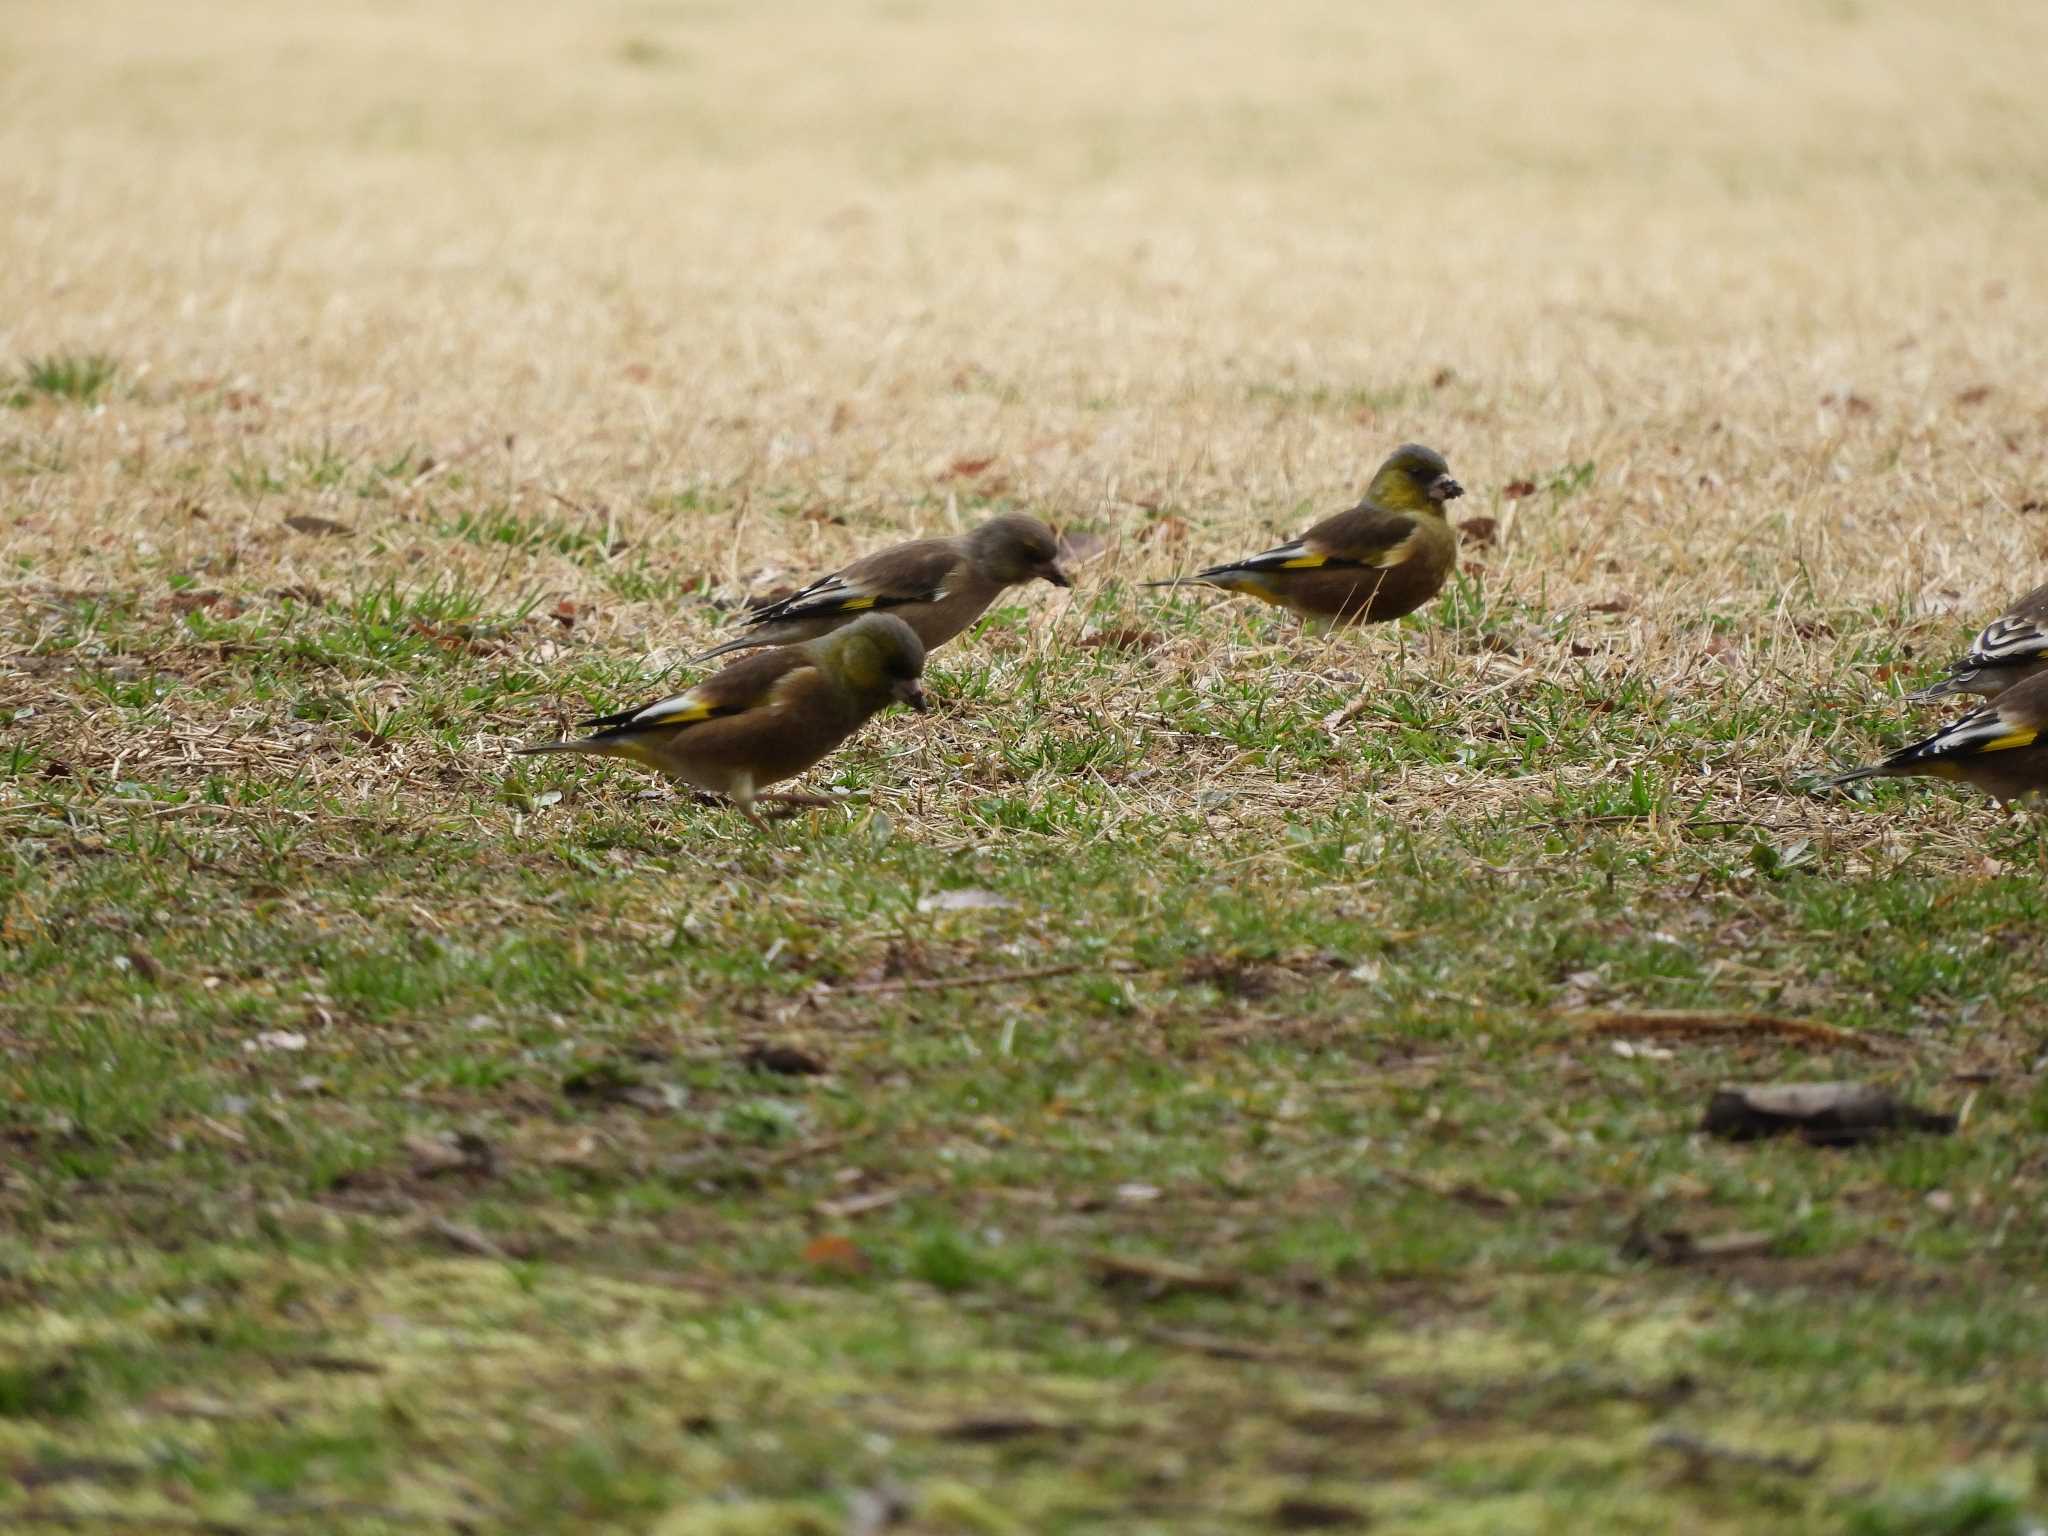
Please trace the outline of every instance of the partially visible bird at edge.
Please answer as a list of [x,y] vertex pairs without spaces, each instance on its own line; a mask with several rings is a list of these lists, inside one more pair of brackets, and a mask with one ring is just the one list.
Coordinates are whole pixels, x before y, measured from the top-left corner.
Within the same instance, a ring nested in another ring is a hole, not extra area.
[[1950,675],[1911,697],[1923,701],[1961,692],[1994,699],[2015,685],[2048,670],[2048,583],[2027,593],[1977,634],[1965,655],[1951,664]]
[[2048,675],[2039,675],[2012,686],[1987,705],[1925,738],[1891,753],[1880,762],[1822,779],[1820,787],[1839,786],[1867,778],[1925,775],[1964,782],[2006,803],[2048,788],[2048,744],[2041,739],[2048,728]]

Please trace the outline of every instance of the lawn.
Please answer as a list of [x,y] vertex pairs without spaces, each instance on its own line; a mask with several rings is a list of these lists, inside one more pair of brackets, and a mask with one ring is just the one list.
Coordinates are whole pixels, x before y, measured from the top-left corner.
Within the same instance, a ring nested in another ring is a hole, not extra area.
[[[0,33],[0,1033],[0,1527],[135,1532],[616,1532],[668,1536],[1346,1531],[2018,1534],[2048,1511],[2048,839],[2035,816],[1929,781],[1812,789],[1944,718],[1905,699],[2048,564],[2048,10],[1993,0],[1437,6],[920,3],[342,4],[11,5]],[[846,802],[758,830],[626,769],[509,751],[683,681],[744,605],[887,541],[1008,509],[1061,529],[1076,589],[1020,588],[930,664],[931,716],[884,715],[804,782]],[[1333,636],[1220,594],[1137,585],[1268,544],[1354,499],[1379,457],[1405,439],[1440,447],[1467,489],[1460,573],[1410,620]],[[1712,1139],[1698,1127],[1719,1084],[1857,1078],[1959,1117],[1958,1129],[1838,1147]]]

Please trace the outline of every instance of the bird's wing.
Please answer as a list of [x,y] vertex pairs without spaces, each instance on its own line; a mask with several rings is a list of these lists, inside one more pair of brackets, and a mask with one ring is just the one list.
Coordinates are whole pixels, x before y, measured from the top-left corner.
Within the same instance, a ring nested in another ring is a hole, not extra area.
[[1414,517],[1365,504],[1323,520],[1299,539],[1248,558],[1202,571],[1201,576],[1246,572],[1356,568],[1388,568],[1399,564],[1413,553],[1420,526]]
[[1887,761],[1888,768],[1940,762],[2033,746],[2040,735],[2040,727],[2011,707],[1994,703],[1893,754]]
[[796,593],[751,614],[747,620],[752,627],[890,609],[907,603],[936,601],[945,595],[946,583],[959,566],[960,554],[951,541],[935,539],[915,541],[881,550],[816,581]]
[[2006,665],[2039,657],[2048,651],[2048,633],[2033,619],[2015,613],[2002,616],[1980,631],[1971,644],[1968,654],[1957,665],[1957,670],[1981,667]]
[[802,672],[816,670],[806,651],[795,648],[764,650],[723,669],[684,692],[656,702],[584,722],[584,727],[602,735],[620,735],[655,729],[673,730],[710,720],[739,714],[767,703]]

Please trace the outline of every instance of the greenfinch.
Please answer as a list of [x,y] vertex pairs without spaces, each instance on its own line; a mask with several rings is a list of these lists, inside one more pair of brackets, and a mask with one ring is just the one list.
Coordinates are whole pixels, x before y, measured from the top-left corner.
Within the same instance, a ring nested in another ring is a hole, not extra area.
[[753,802],[765,797],[796,806],[834,803],[819,797],[780,793],[763,797],[765,787],[802,774],[850,737],[872,715],[898,701],[921,713],[928,705],[920,682],[926,650],[910,627],[893,615],[867,614],[815,640],[754,655],[731,664],[682,693],[656,703],[583,722],[588,738],[520,747],[519,754],[565,752],[626,760],[728,801],[759,826]]
[[1912,696],[1917,700],[1929,700],[1953,693],[1967,693],[1995,699],[2017,684],[2048,669],[2048,583],[2024,595],[1975,637],[1966,654],[1951,664],[1949,677]]
[[[1399,447],[1377,470],[1359,504],[1316,523],[1301,538],[1249,558],[1201,570],[1189,579],[1287,608],[1306,619],[1346,624],[1385,622],[1414,611],[1438,592],[1456,564],[1457,537],[1444,512],[1447,503],[1464,494],[1440,453],[1414,443]],[[1147,583],[1153,586],[1178,585],[1174,581]]]
[[1003,590],[1038,578],[1065,589],[1072,583],[1058,561],[1059,548],[1053,531],[1037,519],[1020,513],[993,518],[963,536],[907,541],[872,553],[747,616],[748,631],[694,658],[699,663],[741,649],[794,644],[818,637],[869,612],[888,611],[907,624],[930,651],[969,628]]
[[1965,782],[2005,802],[2048,788],[2048,743],[2041,739],[2048,726],[2048,675],[2039,675],[2010,687],[1992,702],[1926,738],[1894,752],[1879,763],[1825,779],[1825,785],[1839,785],[1870,777],[1932,776]]

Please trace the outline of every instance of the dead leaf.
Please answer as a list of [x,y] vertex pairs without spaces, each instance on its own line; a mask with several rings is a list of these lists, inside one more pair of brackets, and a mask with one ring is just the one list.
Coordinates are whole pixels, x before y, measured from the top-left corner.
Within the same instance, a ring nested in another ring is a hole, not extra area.
[[1470,547],[1490,547],[1497,542],[1498,520],[1492,517],[1481,516],[1466,519],[1458,525],[1459,538],[1462,545]]
[[1990,398],[1993,392],[1991,386],[1982,383],[1961,389],[1954,397],[1955,403],[1960,406],[1973,406],[1981,403]]
[[1280,967],[1243,962],[1228,956],[1200,956],[1187,962],[1183,970],[1183,978],[1190,983],[1211,985],[1226,996],[1248,1000],[1257,1000],[1272,996],[1284,986],[1289,977]]
[[1774,1240],[1768,1232],[1740,1231],[1698,1235],[1682,1227],[1654,1225],[1648,1211],[1639,1211],[1632,1219],[1619,1247],[1624,1258],[1674,1266],[1748,1256],[1769,1252]]
[[864,1273],[869,1267],[867,1256],[851,1238],[840,1234],[822,1234],[811,1239],[804,1247],[801,1255],[803,1262],[813,1268],[840,1274],[853,1275]]
[[821,1057],[794,1045],[755,1042],[747,1045],[740,1055],[741,1064],[750,1070],[788,1076],[824,1076],[830,1069]]
[[1149,1300],[1187,1293],[1226,1296],[1239,1294],[1243,1286],[1240,1276],[1208,1271],[1192,1265],[1154,1257],[1100,1252],[1088,1255],[1086,1261],[1098,1283],[1107,1289],[1137,1291]]
[[354,530],[346,525],[329,518],[310,514],[295,514],[282,520],[285,527],[294,531],[311,535],[338,537],[351,537]]
[[1617,594],[1600,602],[1589,605],[1586,612],[1598,614],[1619,614],[1631,611],[1636,605],[1635,599],[1627,594]]
[[261,1051],[271,1051],[293,1053],[305,1050],[308,1043],[306,1036],[298,1032],[270,1030],[259,1032],[256,1036],[243,1042],[244,1051],[251,1054]]
[[982,475],[996,462],[995,455],[982,457],[962,456],[954,459],[940,477],[941,479],[972,478]]
[[1022,1415],[982,1414],[963,1417],[937,1430],[938,1438],[976,1444],[998,1444],[1031,1437],[1068,1434],[1071,1428],[1056,1421]]
[[578,611],[576,603],[564,597],[552,608],[552,617],[565,628],[572,628],[578,619]]
[[1291,1495],[1280,1499],[1273,1507],[1270,1518],[1276,1528],[1283,1531],[1306,1531],[1362,1528],[1369,1523],[1369,1515],[1358,1507],[1337,1501],[1301,1495]]
[[562,1092],[571,1099],[609,1105],[622,1103],[651,1113],[668,1113],[680,1108],[686,1102],[687,1094],[675,1084],[650,1082],[634,1067],[618,1061],[600,1060],[576,1067],[563,1078]]
[[1537,487],[1534,481],[1527,479],[1517,479],[1504,486],[1502,490],[1503,497],[1510,500],[1518,500],[1535,494]]
[[183,614],[210,608],[221,602],[223,594],[217,590],[210,590],[178,592],[159,600],[156,606],[159,611]]
[[903,1197],[902,1191],[893,1190],[875,1190],[817,1202],[813,1208],[818,1214],[832,1220],[844,1220],[898,1203]]
[[488,1178],[495,1174],[497,1167],[495,1148],[487,1139],[471,1131],[462,1131],[451,1134],[409,1136],[404,1144],[411,1159],[411,1170],[415,1177],[428,1179],[459,1173]]
[[1894,1131],[1923,1131],[1949,1135],[1957,1129],[1957,1116],[1923,1110],[1872,1084],[1852,1082],[1823,1082],[1725,1086],[1714,1091],[1700,1128],[1714,1136],[1739,1141],[1791,1133],[1817,1144],[1846,1144],[1866,1141]]
[[152,984],[160,983],[162,976],[162,968],[156,960],[145,951],[138,949],[130,949],[126,954],[126,958],[132,970],[144,980]]
[[473,1256],[504,1262],[512,1257],[506,1249],[474,1227],[437,1217],[428,1222],[428,1230],[457,1251]]

